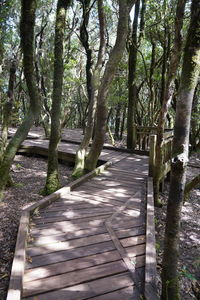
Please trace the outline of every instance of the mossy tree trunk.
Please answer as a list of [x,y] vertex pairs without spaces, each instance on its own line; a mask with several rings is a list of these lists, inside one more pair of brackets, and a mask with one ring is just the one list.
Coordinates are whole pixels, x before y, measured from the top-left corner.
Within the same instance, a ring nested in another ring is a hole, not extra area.
[[7,144],[8,134],[8,126],[9,128],[12,112],[13,103],[14,99],[14,88],[16,77],[16,63],[14,59],[11,63],[10,70],[9,81],[8,90],[7,94],[8,98],[3,107],[3,121],[1,130],[1,134],[0,157],[0,162],[2,161],[4,152],[6,148]]
[[137,93],[136,92],[137,87],[136,86],[136,74],[137,58],[138,36],[137,38],[138,25],[140,6],[140,0],[137,0],[135,6],[135,11],[132,29],[132,35],[129,47],[128,71],[128,101],[127,122],[127,148],[130,149],[134,149],[136,145],[136,135],[134,131],[135,129],[134,122],[135,124],[136,104],[137,100],[136,97]]
[[167,77],[166,83],[163,94],[162,104],[159,116],[158,123],[157,131],[156,154],[156,166],[154,170],[154,199],[156,205],[160,205],[159,198],[159,188],[160,182],[162,178],[163,153],[164,132],[166,119],[173,94],[174,90],[174,81],[176,77],[177,69],[179,65],[181,57],[182,43],[182,31],[184,15],[185,6],[186,0],[178,0],[176,9],[176,13],[174,25],[175,29],[175,34],[171,57],[170,62],[169,71]]
[[188,155],[189,137],[192,105],[193,97],[199,74],[200,68],[200,0],[193,0],[191,8],[191,19],[184,53],[181,80],[176,107],[176,113],[173,146],[173,156],[171,174],[170,188],[167,209],[166,228],[165,232],[164,249],[162,271],[162,300],[173,299],[175,300],[180,299],[179,291],[177,263],[178,265],[179,243],[179,237],[181,217],[181,212],[184,195],[186,170],[188,159]]
[[[98,13],[100,32],[100,44],[98,53],[98,57],[96,65],[92,75],[90,79],[90,90],[88,87],[88,95],[89,101],[88,114],[87,123],[84,136],[79,148],[77,151],[76,156],[75,167],[72,175],[75,179],[83,175],[85,166],[85,160],[86,154],[93,132],[95,119],[96,107],[97,92],[99,85],[100,79],[100,75],[104,61],[105,57],[106,40],[105,35],[106,37],[105,14],[104,9],[103,0],[98,0]],[[88,76],[87,81],[88,83]]]
[[90,171],[96,167],[99,156],[103,147],[107,124],[107,117],[108,113],[107,108],[107,103],[106,99],[108,94],[109,89],[116,71],[118,65],[122,57],[125,47],[128,30],[128,21],[129,13],[131,6],[136,1],[129,1],[119,0],[119,19],[117,29],[117,35],[115,44],[110,54],[109,59],[106,65],[105,69],[98,92],[97,103],[97,111],[96,116],[97,118],[95,126],[95,133],[93,143],[90,151],[86,159],[85,169]]
[[66,17],[66,9],[71,5],[71,0],[58,0],[57,5],[56,17],[55,30],[54,53],[54,68],[53,91],[52,99],[51,122],[51,131],[49,144],[48,161],[48,168],[47,173],[46,184],[44,190],[44,194],[50,194],[60,188],[60,184],[58,166],[58,144],[60,139],[61,131],[61,114],[62,92],[63,83],[64,65],[63,57],[64,51],[64,37]]
[[41,103],[41,99],[38,90],[35,77],[34,64],[34,43],[33,45],[34,36],[35,14],[37,1],[33,0],[25,1],[27,0],[22,0],[21,17],[20,29],[22,50],[23,52],[23,57],[24,73],[27,85],[30,100],[30,104],[29,109],[21,125],[18,129],[6,148],[4,156],[2,162],[0,166],[0,197],[2,198],[4,189],[7,183],[9,175],[9,171],[18,148],[23,141],[26,137],[30,129],[34,122],[37,118],[40,112]]

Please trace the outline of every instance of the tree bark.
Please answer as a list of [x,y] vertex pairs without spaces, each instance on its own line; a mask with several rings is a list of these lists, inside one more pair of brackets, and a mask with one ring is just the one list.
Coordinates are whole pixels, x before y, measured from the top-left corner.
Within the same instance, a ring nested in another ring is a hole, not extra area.
[[134,149],[136,145],[136,135],[134,131],[135,126],[134,125],[135,121],[136,101],[136,94],[137,96],[136,89],[136,75],[137,55],[138,39],[137,37],[138,25],[140,6],[140,0],[137,0],[135,6],[135,13],[133,23],[132,31],[132,35],[129,47],[128,71],[128,101],[127,122],[127,148],[130,149]]
[[119,0],[119,18],[117,30],[117,35],[115,44],[110,54],[109,59],[106,65],[103,77],[101,81],[101,84],[98,91],[97,106],[97,118],[95,130],[95,134],[92,146],[87,158],[85,168],[87,170],[92,170],[96,167],[99,156],[103,147],[106,130],[107,116],[107,105],[106,100],[110,86],[112,82],[115,73],[120,60],[121,60],[125,46],[128,30],[128,18],[131,4],[135,1],[129,1]]
[[184,13],[186,0],[179,0],[177,4],[175,20],[174,24],[175,30],[174,45],[173,43],[172,53],[170,61],[169,72],[167,76],[166,86],[165,86],[163,99],[158,121],[157,133],[156,152],[156,167],[154,171],[154,199],[156,205],[160,205],[159,198],[159,186],[162,175],[162,167],[163,163],[162,159],[163,157],[163,153],[162,149],[164,138],[164,133],[166,118],[171,101],[173,95],[174,89],[174,82],[176,75],[177,69],[179,65],[181,57],[182,41],[182,34],[181,34],[183,23]]
[[127,108],[127,104],[125,102],[123,109],[122,120],[121,121],[120,136],[120,140],[124,139],[123,138],[124,129],[125,125],[125,121]]
[[12,112],[12,110],[14,98],[14,88],[16,77],[16,63],[14,59],[11,63],[9,80],[8,91],[7,93],[8,99],[5,103],[3,109],[3,120],[1,134],[1,138],[0,157],[0,163],[3,159],[3,155],[7,145],[8,133],[8,126],[9,128]]
[[176,113],[174,134],[173,147],[173,158],[172,163],[170,187],[167,210],[166,227],[165,233],[162,276],[162,300],[173,299],[180,299],[178,281],[178,273],[177,268],[179,248],[179,238],[181,214],[181,210],[184,197],[186,170],[188,159],[189,133],[190,129],[191,113],[193,97],[199,74],[200,68],[200,21],[200,0],[193,0],[191,8],[191,19],[184,53],[180,87],[176,108]]
[[40,112],[41,102],[40,93],[39,95],[35,77],[34,64],[34,46],[33,42],[34,36],[35,14],[37,1],[33,0],[25,1],[27,0],[22,0],[21,19],[20,29],[22,50],[23,52],[23,57],[24,73],[27,85],[29,95],[30,99],[30,106],[28,111],[21,125],[9,143],[5,151],[4,157],[2,162],[0,166],[0,198],[2,198],[4,189],[8,180],[9,172],[11,166],[17,150],[26,137],[30,129],[34,122],[37,118]]
[[105,24],[105,15],[103,3],[103,0],[98,0],[98,13],[100,32],[100,43],[97,62],[93,73],[90,82],[90,95],[88,94],[89,101],[88,114],[87,123],[84,136],[80,146],[76,154],[76,158],[75,167],[73,171],[72,178],[78,178],[84,173],[86,153],[93,133],[95,116],[96,110],[96,104],[97,92],[99,85],[100,79],[100,75],[104,61],[105,57],[106,40],[105,38],[106,34],[105,29],[106,31]]
[[53,91],[52,99],[51,122],[51,131],[49,144],[48,161],[48,168],[47,173],[46,184],[43,193],[46,194],[50,194],[60,188],[59,174],[58,167],[58,144],[60,139],[61,131],[61,114],[62,92],[63,83],[64,65],[63,57],[64,51],[64,37],[66,16],[66,12],[71,3],[71,0],[58,0],[57,4],[56,19],[55,29],[54,54],[54,68]]
[[120,136],[120,131],[121,115],[122,103],[119,102],[117,105],[116,109],[115,122],[115,129],[114,138],[117,140],[119,140]]

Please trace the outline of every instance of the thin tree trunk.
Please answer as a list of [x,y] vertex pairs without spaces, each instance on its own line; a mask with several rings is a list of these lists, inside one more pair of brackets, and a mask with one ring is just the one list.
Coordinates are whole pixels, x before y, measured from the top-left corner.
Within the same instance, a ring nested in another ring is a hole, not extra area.
[[38,90],[35,78],[34,65],[34,45],[33,43],[34,35],[35,15],[37,0],[22,0],[21,19],[20,29],[21,37],[21,42],[23,54],[24,73],[27,85],[29,95],[30,99],[30,106],[28,111],[21,125],[9,143],[5,151],[4,157],[2,162],[0,166],[0,179],[1,177],[0,186],[0,198],[2,198],[4,189],[8,180],[9,172],[11,166],[17,150],[26,137],[30,129],[34,122],[37,118],[40,112],[41,104],[41,99]]
[[96,112],[96,102],[97,92],[99,85],[100,79],[100,75],[105,56],[106,39],[105,38],[106,34],[105,33],[105,14],[104,9],[103,0],[99,0],[98,3],[98,14],[100,30],[100,45],[98,55],[97,63],[95,67],[95,69],[91,78],[90,85],[91,83],[90,89],[91,95],[90,93],[90,98],[88,110],[88,116],[87,123],[84,136],[80,146],[76,154],[76,158],[75,167],[72,174],[73,178],[77,178],[81,176],[84,172],[85,164],[85,159],[87,150],[93,133],[95,116]]
[[123,112],[121,123],[120,136],[120,140],[122,140],[124,131],[125,123],[126,115],[127,105],[125,104],[124,103]]
[[[104,73],[98,93],[97,106],[97,120],[95,130],[95,134],[93,143],[90,151],[86,161],[85,170],[92,170],[96,167],[99,156],[103,147],[106,130],[107,120],[107,105],[106,100],[108,92],[118,65],[122,57],[125,46],[128,30],[128,19],[130,8],[128,4],[132,1],[119,0],[119,18],[117,32],[117,36],[116,40],[115,45],[110,54],[109,59],[106,65]],[[131,2],[134,3],[134,1]]]
[[149,126],[152,126],[153,124],[152,107],[155,103],[155,97],[154,82],[153,77],[156,61],[155,63],[156,49],[156,44],[152,37],[151,40],[152,47],[151,54],[151,62],[150,69],[149,80],[150,96],[149,107],[148,111],[149,117]]
[[114,138],[117,140],[119,140],[120,136],[120,132],[119,134],[120,129],[121,113],[122,103],[118,103],[116,109],[115,124],[115,129]]
[[64,41],[65,23],[66,19],[66,9],[71,5],[71,0],[58,0],[57,5],[56,19],[55,30],[54,58],[54,69],[53,92],[52,99],[51,122],[51,130],[49,146],[48,161],[48,168],[47,173],[46,184],[43,193],[46,194],[50,194],[60,188],[59,174],[58,167],[58,144],[60,139],[61,131],[61,108],[62,96],[63,78],[64,68],[63,55],[64,49],[63,45]]
[[174,82],[176,75],[177,69],[179,65],[181,57],[182,41],[182,34],[181,34],[183,23],[184,13],[186,0],[179,0],[177,4],[175,20],[175,34],[174,41],[170,63],[164,95],[158,121],[157,133],[156,154],[156,167],[154,171],[154,199],[156,205],[160,205],[159,198],[159,185],[162,175],[162,168],[163,162],[162,163],[163,154],[163,150],[162,152],[163,147],[164,135],[164,131],[166,118],[173,94],[174,88]]
[[177,102],[174,134],[173,147],[173,156],[171,174],[170,188],[167,209],[166,227],[165,232],[164,249],[162,271],[162,300],[173,299],[175,300],[180,299],[179,291],[177,266],[178,262],[179,246],[179,237],[182,205],[184,197],[186,170],[188,159],[188,155],[189,137],[192,105],[193,97],[199,74],[200,68],[200,21],[200,0],[193,0],[191,8],[191,18],[184,54],[180,88]]
[[129,68],[128,77],[128,101],[127,122],[127,148],[130,149],[134,149],[136,145],[136,135],[134,131],[135,126],[134,125],[135,121],[136,105],[136,75],[137,55],[137,51],[138,43],[137,45],[138,37],[137,39],[138,24],[139,16],[140,4],[140,0],[137,0],[135,6],[135,13],[133,22],[132,35],[131,41],[129,47],[129,51],[128,70]]

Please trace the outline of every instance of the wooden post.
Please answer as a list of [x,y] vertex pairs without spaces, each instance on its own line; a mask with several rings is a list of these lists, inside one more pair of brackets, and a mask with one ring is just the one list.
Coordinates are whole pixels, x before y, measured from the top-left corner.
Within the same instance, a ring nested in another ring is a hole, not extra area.
[[150,145],[149,160],[149,176],[152,177],[153,177],[153,173],[155,164],[156,148],[156,142],[157,136],[155,135],[150,135]]

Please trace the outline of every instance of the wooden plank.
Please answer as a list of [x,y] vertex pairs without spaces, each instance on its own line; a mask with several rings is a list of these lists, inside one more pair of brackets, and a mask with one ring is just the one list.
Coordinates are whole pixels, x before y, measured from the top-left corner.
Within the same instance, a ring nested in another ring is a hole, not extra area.
[[125,184],[118,182],[120,183],[115,182],[111,182],[110,180],[106,182],[102,182],[102,181],[95,182],[92,180],[87,183],[85,183],[82,187],[86,189],[90,188],[101,189],[106,190],[106,192],[108,188],[110,190],[114,189],[117,191],[123,190],[123,192],[128,193],[133,193],[131,192],[135,190],[135,187],[142,188],[143,184],[140,182],[134,182],[130,184]]
[[114,173],[115,172],[121,173],[125,175],[125,174],[127,175],[138,176],[142,177],[140,176],[144,176],[144,177],[148,175],[145,174],[141,174],[137,171],[138,172],[134,171],[134,172],[132,171],[123,169],[123,170],[117,167],[117,165],[114,165],[116,166],[110,168],[109,171]]
[[27,270],[26,271],[24,277],[24,282],[27,282],[35,280],[39,280],[40,278],[44,278],[54,276],[56,275],[74,271],[79,271],[79,270],[106,263],[118,260],[120,260],[120,256],[118,252],[115,250],[112,251],[103,253],[90,256],[86,257],[82,257],[80,258],[53,264],[48,265],[44,267],[39,267]]
[[[105,226],[103,226],[101,227],[94,228],[79,230],[75,231],[63,232],[65,233],[61,232],[60,234],[53,234],[51,233],[51,229],[49,229],[49,232],[47,236],[40,234],[40,231],[39,234],[31,235],[29,245],[43,245],[49,243],[49,241],[56,242],[60,242],[68,240],[80,238],[90,236],[96,235],[97,234],[106,233],[106,229]],[[142,231],[141,229],[140,233]],[[128,234],[127,232],[127,234],[126,237]]]
[[[73,300],[84,300],[89,298],[87,297],[94,297],[98,295],[103,294],[126,287],[131,286],[133,285],[132,280],[130,277],[129,273],[122,273],[124,274],[120,274],[103,278],[96,280],[87,282],[83,284],[75,285],[71,287],[58,290],[43,294],[37,295],[37,300],[56,300],[54,299],[64,300],[68,299]],[[25,299],[28,300],[35,300],[34,297],[29,297]]]
[[107,183],[109,178],[109,182],[117,183],[118,185],[118,183],[130,185],[134,182],[143,183],[144,183],[145,178],[139,177],[140,176],[136,177],[126,177],[124,178],[119,175],[119,176],[108,175],[104,175],[104,172],[103,175],[93,178],[94,183],[95,182],[99,182],[99,181],[103,182],[106,181]]
[[44,215],[36,217],[33,217],[32,220],[34,223],[35,224],[44,224],[58,222],[72,220],[73,222],[78,221],[82,222],[96,218],[99,218],[108,216],[113,212],[111,211],[112,212],[105,211],[107,212],[103,212],[89,213],[84,215],[79,213],[73,215],[72,213],[66,213],[66,216],[64,215],[57,216],[53,217]]
[[71,208],[71,206],[59,207],[53,210],[50,210],[48,207],[48,210],[44,211],[39,211],[39,215],[34,217],[35,219],[40,218],[45,218],[54,217],[63,216],[70,219],[71,218],[78,218],[83,217],[83,215],[89,216],[90,215],[94,215],[95,217],[95,214],[99,213],[99,215],[104,214],[104,213],[107,214],[113,211],[112,207],[104,207],[102,206],[93,208],[95,207],[91,206],[92,205],[85,207],[80,206],[79,210],[78,207],[77,209]]
[[[78,248],[79,247],[100,243],[111,240],[110,235],[107,233],[103,233],[105,234],[100,234],[98,235],[81,238],[68,241],[57,242],[53,242],[53,244],[49,239],[49,243],[35,247],[31,247],[27,248],[27,255],[33,257],[37,255],[42,255],[54,252],[59,251]],[[145,241],[145,235],[140,235],[142,236],[138,236],[121,239],[120,241],[123,247],[127,247],[135,245],[143,244]]]
[[110,189],[115,188],[117,192],[117,190],[123,189],[127,192],[130,191],[130,192],[136,188],[134,187],[142,188],[143,184],[142,182],[138,182],[136,181],[131,183],[127,183],[115,182],[110,180],[104,181],[94,181],[92,180],[82,186],[87,188],[88,186],[98,188],[100,188],[101,190],[102,186],[104,190],[105,189],[109,188]]
[[27,269],[34,268],[39,266],[43,266],[51,264],[69,260],[92,255],[100,253],[109,252],[107,251],[115,250],[115,246],[114,246],[113,242],[110,241],[97,244],[86,246],[79,248],[66,250],[64,251],[60,251],[53,253],[52,253],[45,255],[37,256],[33,257],[32,263],[28,262],[27,261],[26,268]]
[[54,252],[77,248],[93,244],[101,243],[106,241],[110,241],[111,240],[109,234],[107,233],[103,233],[105,234],[101,234],[93,236],[76,239],[68,241],[58,242],[50,243],[43,245],[35,247],[29,247],[27,250],[27,255],[32,257],[38,255],[43,255]]
[[86,269],[81,270],[78,272],[72,272],[68,273],[68,277],[64,274],[54,276],[47,278],[32,281],[24,284],[23,296],[25,297],[46,292],[51,290],[60,289],[69,286],[85,282],[99,278],[121,273],[125,272],[126,268],[121,260],[115,262],[107,263],[102,265],[96,266]]
[[117,177],[121,176],[123,178],[142,178],[144,179],[148,176],[145,174],[140,174],[139,172],[135,171],[136,172],[125,170],[126,169],[116,168],[116,165],[115,165],[113,166],[112,166],[107,170],[103,173],[103,176],[108,176],[112,175],[113,177]]
[[76,224],[81,224],[79,225],[83,228],[87,228],[89,226],[98,226],[103,223],[103,221],[110,215],[105,215],[107,216],[86,217],[87,218],[72,220],[68,221],[64,221],[48,222],[48,217],[45,224],[37,224],[31,223],[31,225],[36,227],[39,228],[47,228],[50,226],[59,228],[62,230],[68,226],[72,228],[76,229]]
[[[93,266],[97,266],[106,263],[116,261],[121,259],[121,258],[117,250],[113,250],[113,251],[108,252],[90,256],[82,258],[75,259],[58,263],[56,263],[44,266],[26,270],[24,277],[24,282],[29,282],[34,280],[38,280],[42,278],[52,277],[53,276],[61,274],[65,274],[65,276],[68,276],[67,272],[68,273],[74,271],[78,272],[80,270],[88,268]],[[135,258],[135,264],[136,268],[140,268],[145,266],[145,255],[140,255]]]
[[111,225],[115,229],[123,229],[133,227],[137,227],[144,226],[145,224],[144,216],[140,216],[142,217],[135,219],[131,219],[130,221],[126,221],[120,220],[122,221],[116,221],[116,223]]
[[[32,227],[31,230],[31,234],[34,238],[34,236],[39,234],[42,236],[46,236],[52,234],[52,235],[55,234],[68,233],[77,232],[93,228],[93,229],[98,228],[102,226],[104,226],[104,219],[102,220],[98,220],[82,223],[77,224],[73,224],[69,222],[66,225],[66,222],[54,223],[53,222],[51,226],[50,229],[48,225],[47,227],[42,226],[42,227],[38,225],[37,227]],[[133,225],[129,227],[133,227],[134,224],[131,224]]]
[[51,203],[56,200],[60,197],[64,197],[65,195],[70,193],[70,191],[89,179],[90,179],[96,175],[100,174],[102,172],[112,164],[110,161],[99,167],[76,180],[71,183],[48,196],[44,198],[36,203],[25,209],[31,213],[33,213],[35,209],[43,208],[47,206]]
[[127,247],[135,245],[144,244],[146,240],[145,237],[145,235],[142,235],[138,236],[132,237],[121,239],[120,240],[120,241],[123,247]]
[[83,195],[81,196],[87,199],[90,198],[90,199],[94,199],[95,200],[100,202],[98,203],[104,203],[113,205],[118,206],[122,204],[120,203],[124,200],[121,200],[121,197],[115,197],[113,194],[113,197],[109,196],[110,197],[104,197],[103,195],[99,195],[89,194],[89,191],[85,192],[82,191],[82,192],[75,190],[74,193],[74,195]]
[[19,227],[18,231],[14,257],[11,271],[11,275],[9,285],[7,296],[6,300],[21,300],[22,294],[22,289],[24,270],[25,266],[26,252],[25,254],[26,238],[28,233],[29,213],[27,212],[23,212],[20,219]]
[[72,212],[77,212],[82,211],[87,213],[88,209],[95,210],[93,211],[103,208],[108,210],[113,209],[113,206],[109,204],[106,204],[104,205],[95,201],[93,202],[96,204],[87,203],[87,200],[85,204],[75,205],[74,206],[64,202],[63,203],[61,202],[56,205],[53,205],[46,210],[47,209],[43,209],[39,211],[39,215],[55,213],[60,212],[60,213],[65,212],[74,211]]
[[[115,205],[114,208],[111,204],[107,203],[102,203],[94,205],[87,204],[86,206],[82,205],[73,207],[64,203],[59,206],[58,205],[49,207],[48,210],[40,210],[36,216],[42,217],[59,216],[67,214],[75,215],[80,214],[80,212],[87,215],[93,212],[95,213],[99,211],[104,212],[113,212],[117,209]],[[127,207],[126,214],[130,214],[131,216],[131,210],[139,211],[142,207],[141,203],[143,203],[143,200],[141,196],[139,200],[139,198],[133,199]]]
[[[81,203],[89,204],[95,206],[95,205],[106,206],[100,202],[103,202],[102,199],[103,197],[94,196],[94,195],[89,193],[89,190],[87,193],[87,191],[80,193],[78,191],[74,190],[73,193],[73,197],[81,197]],[[54,206],[56,206],[62,204],[69,204],[68,201],[68,200],[63,199],[61,200],[56,202]],[[117,202],[107,203],[106,202],[106,198],[104,202],[107,204],[105,205],[107,205],[111,207],[115,205],[116,203]],[[77,203],[75,202],[70,205],[75,208],[78,204],[79,203],[77,200]]]
[[[49,243],[49,241],[55,242],[59,242],[78,238],[83,237],[90,236],[107,232],[105,225],[101,227],[88,229],[72,232],[57,234],[51,234],[51,229],[49,229],[49,235],[46,236],[38,234],[39,235],[32,235],[30,240],[29,245],[43,245]],[[125,229],[121,229],[115,232],[117,233],[118,238],[123,238],[136,236],[145,234],[145,227],[137,227],[135,228]]]
[[146,226],[146,257],[145,266],[146,264],[145,273],[145,296],[147,300],[155,300],[160,298],[157,296],[156,285],[156,259],[155,238],[155,233],[154,212],[154,208],[153,187],[153,182],[152,178],[149,177],[147,183],[147,205]]
[[130,300],[139,300],[141,299],[140,295],[137,290],[133,287],[129,287],[121,289],[120,289],[116,291],[108,293],[98,296],[90,298],[87,299],[90,300],[88,299],[98,300],[119,300],[123,299]]
[[[112,200],[114,198],[115,200],[121,198],[126,198],[131,196],[132,194],[138,190],[136,186],[130,190],[126,189],[126,190],[122,188],[114,188],[102,189],[94,186],[88,185],[87,186],[87,192],[89,192],[96,196],[101,196],[105,198],[110,197],[111,197]],[[86,190],[86,186],[84,187],[80,187],[75,191],[83,192]]]

